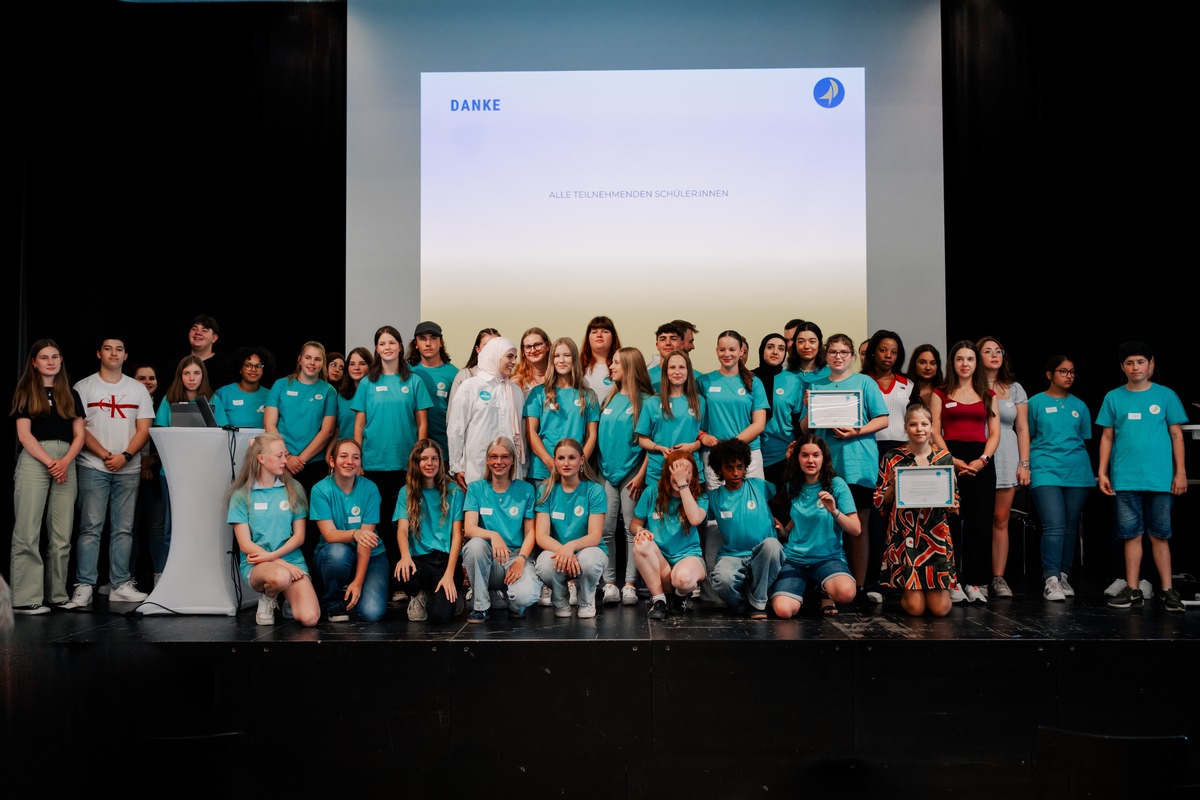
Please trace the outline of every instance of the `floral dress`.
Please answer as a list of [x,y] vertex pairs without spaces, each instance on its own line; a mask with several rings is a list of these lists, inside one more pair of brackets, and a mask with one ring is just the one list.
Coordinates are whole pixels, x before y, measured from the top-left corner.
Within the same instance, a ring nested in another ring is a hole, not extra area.
[[[952,537],[947,519],[948,508],[901,508],[892,503],[888,517],[888,533],[883,559],[881,580],[884,584],[897,589],[920,590],[949,589],[957,583]],[[893,482],[896,466],[917,466],[916,458],[905,445],[886,452],[881,463],[873,504],[882,512],[886,511],[883,499],[885,487]],[[929,460],[930,466],[944,466],[953,470],[953,458],[949,452],[934,445]]]

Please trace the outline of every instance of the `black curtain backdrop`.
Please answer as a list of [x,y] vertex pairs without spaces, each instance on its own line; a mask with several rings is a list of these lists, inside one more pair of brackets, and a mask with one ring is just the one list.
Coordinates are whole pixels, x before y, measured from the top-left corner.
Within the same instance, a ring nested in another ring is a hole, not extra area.
[[[161,388],[171,379],[165,368],[187,352],[186,331],[196,313],[212,313],[222,325],[218,351],[258,343],[272,350],[286,373],[304,340],[315,339],[344,352],[346,8],[340,3],[125,4],[111,0],[20,3],[10,9],[0,94],[0,238],[4,267],[9,390],[15,384],[32,341],[47,335],[60,341],[73,380],[96,370],[95,343],[106,334],[125,337],[134,361],[159,364]],[[1196,157],[1188,132],[1188,28],[1165,13],[1101,12],[1098,6],[994,0],[944,0],[942,14],[948,342],[991,334],[1004,342],[1030,395],[1044,388],[1043,363],[1054,352],[1070,352],[1081,372],[1075,391],[1095,413],[1105,392],[1122,382],[1114,351],[1125,338],[1145,338],[1159,349],[1157,380],[1177,390],[1191,412],[1200,395],[1196,372],[1187,367],[1197,284],[1194,228]],[[7,574],[12,497],[5,492],[0,564]],[[11,423],[0,434],[5,453],[15,450]],[[1107,513],[1098,498],[1088,515]]]

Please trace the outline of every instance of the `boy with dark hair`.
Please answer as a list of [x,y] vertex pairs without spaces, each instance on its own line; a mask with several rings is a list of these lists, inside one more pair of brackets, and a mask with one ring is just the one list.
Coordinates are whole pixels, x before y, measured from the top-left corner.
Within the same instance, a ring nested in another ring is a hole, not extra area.
[[1185,610],[1178,592],[1173,587],[1169,541],[1171,534],[1170,515],[1174,497],[1187,491],[1182,425],[1188,421],[1185,410],[1176,393],[1151,381],[1154,368],[1154,353],[1146,342],[1132,341],[1121,344],[1117,355],[1128,382],[1106,394],[1096,423],[1103,428],[1100,442],[1098,475],[1101,492],[1116,498],[1116,536],[1124,542],[1125,586],[1107,602],[1113,609],[1143,605],[1143,596],[1139,588],[1139,574],[1143,552],[1143,535],[1149,534],[1153,559],[1162,585],[1157,599],[1166,611],[1179,612]]

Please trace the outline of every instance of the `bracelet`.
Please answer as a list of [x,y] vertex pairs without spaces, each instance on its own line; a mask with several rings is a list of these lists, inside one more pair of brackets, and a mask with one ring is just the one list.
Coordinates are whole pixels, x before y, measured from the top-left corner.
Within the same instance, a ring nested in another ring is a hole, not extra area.
[[1018,468],[1022,467],[1029,468],[1030,468],[1030,461],[1026,460],[1024,461],[1020,461],[1018,465]]
[[527,561],[528,560],[526,555],[518,552],[517,556]]

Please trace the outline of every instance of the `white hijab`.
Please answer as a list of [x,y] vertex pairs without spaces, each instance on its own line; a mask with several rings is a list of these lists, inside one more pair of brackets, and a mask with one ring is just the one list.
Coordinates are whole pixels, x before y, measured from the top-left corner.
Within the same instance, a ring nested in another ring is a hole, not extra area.
[[477,362],[477,374],[482,374],[488,381],[500,381],[499,390],[507,393],[511,437],[516,448],[518,464],[522,464],[526,462],[522,415],[524,398],[521,390],[514,382],[501,374],[500,365],[502,358],[510,351],[516,351],[515,342],[503,337],[495,337],[488,340],[480,350]]

